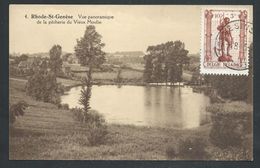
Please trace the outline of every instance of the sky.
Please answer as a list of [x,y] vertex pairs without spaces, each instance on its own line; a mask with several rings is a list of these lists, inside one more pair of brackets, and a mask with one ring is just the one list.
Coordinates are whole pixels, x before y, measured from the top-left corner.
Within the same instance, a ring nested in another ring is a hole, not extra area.
[[[79,14],[90,16],[114,16],[114,19],[108,20],[102,20],[102,24],[95,24],[97,32],[103,36],[102,41],[107,45],[103,48],[105,52],[127,51],[141,51],[145,52],[149,45],[154,45],[171,41],[180,40],[185,43],[185,47],[189,50],[189,53],[194,54],[199,52],[200,44],[200,6],[166,5],[147,5],[149,6],[138,5],[66,5],[10,5],[9,40],[10,53],[27,53],[48,52],[54,44],[58,44],[62,46],[62,50],[68,52],[74,52],[74,47],[76,44],[76,40],[83,36],[86,28],[86,24],[54,24],[50,25],[46,24],[36,24],[36,20],[30,18],[31,14],[46,15],[52,14],[69,15],[73,15],[74,19]],[[26,14],[28,18],[24,18]]]

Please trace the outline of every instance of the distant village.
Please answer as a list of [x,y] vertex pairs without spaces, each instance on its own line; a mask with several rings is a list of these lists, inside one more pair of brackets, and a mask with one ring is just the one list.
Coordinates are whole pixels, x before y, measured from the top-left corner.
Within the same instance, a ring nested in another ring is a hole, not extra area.
[[[141,71],[143,71],[144,64],[143,66],[144,61],[143,58],[145,54],[141,51],[130,51],[126,52],[121,52],[107,53],[106,57],[106,61],[100,68],[96,68],[95,71],[110,72],[116,69],[121,68],[129,68]],[[41,64],[48,64],[49,58],[49,53],[37,53],[35,54],[11,54],[9,58],[10,72],[11,75],[21,76],[26,75],[30,75],[32,69],[36,66],[45,66]],[[71,77],[77,74],[83,73],[88,71],[88,68],[80,65],[78,59],[74,53],[68,53],[64,52],[62,55],[62,71],[60,76],[67,77]]]

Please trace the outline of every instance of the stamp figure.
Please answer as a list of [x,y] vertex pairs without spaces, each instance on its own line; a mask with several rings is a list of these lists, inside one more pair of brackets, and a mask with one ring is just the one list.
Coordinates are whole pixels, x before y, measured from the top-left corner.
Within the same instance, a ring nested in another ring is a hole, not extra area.
[[227,9],[202,9],[202,19],[201,42],[201,74],[219,74],[242,75],[248,75],[248,48],[252,41],[252,26],[249,13],[247,9],[233,9],[235,10]]
[[[231,30],[230,26],[225,26],[228,25],[230,23],[230,19],[227,17],[226,16],[217,28],[219,31],[219,39],[220,45],[221,55],[218,59],[218,61],[222,62],[229,61],[233,61],[232,58],[232,57],[229,52],[232,47],[233,42],[233,38],[231,34]],[[227,43],[226,48],[226,55],[225,52],[225,42]]]

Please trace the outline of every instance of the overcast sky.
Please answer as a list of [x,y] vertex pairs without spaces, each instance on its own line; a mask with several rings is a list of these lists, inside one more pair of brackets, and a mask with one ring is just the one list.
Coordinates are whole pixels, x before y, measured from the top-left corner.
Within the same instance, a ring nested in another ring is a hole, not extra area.
[[96,24],[96,29],[103,37],[103,41],[106,45],[104,51],[108,52],[123,51],[141,51],[145,52],[149,45],[154,45],[170,41],[180,40],[184,42],[190,53],[198,53],[200,46],[200,6],[170,6],[166,5],[156,6],[145,6],[137,5],[126,6],[98,5],[92,6],[88,5],[60,6],[47,5],[43,6],[35,5],[10,5],[10,53],[25,53],[48,52],[54,44],[61,44],[63,51],[70,52],[74,52],[74,47],[76,44],[76,39],[82,37],[86,28],[86,25],[78,25],[74,24],[70,25],[40,25],[36,24],[36,20],[25,18],[26,13],[29,18],[31,14],[62,14],[73,15],[75,19],[78,14],[89,15],[110,15],[114,16],[114,20],[104,20],[102,24]]

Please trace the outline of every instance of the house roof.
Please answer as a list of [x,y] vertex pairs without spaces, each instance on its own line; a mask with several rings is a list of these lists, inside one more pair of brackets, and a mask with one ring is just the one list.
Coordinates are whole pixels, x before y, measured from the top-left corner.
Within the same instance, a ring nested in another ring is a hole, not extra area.
[[29,62],[25,61],[21,61],[18,65],[18,67],[22,68],[23,67],[28,67],[30,65]]

